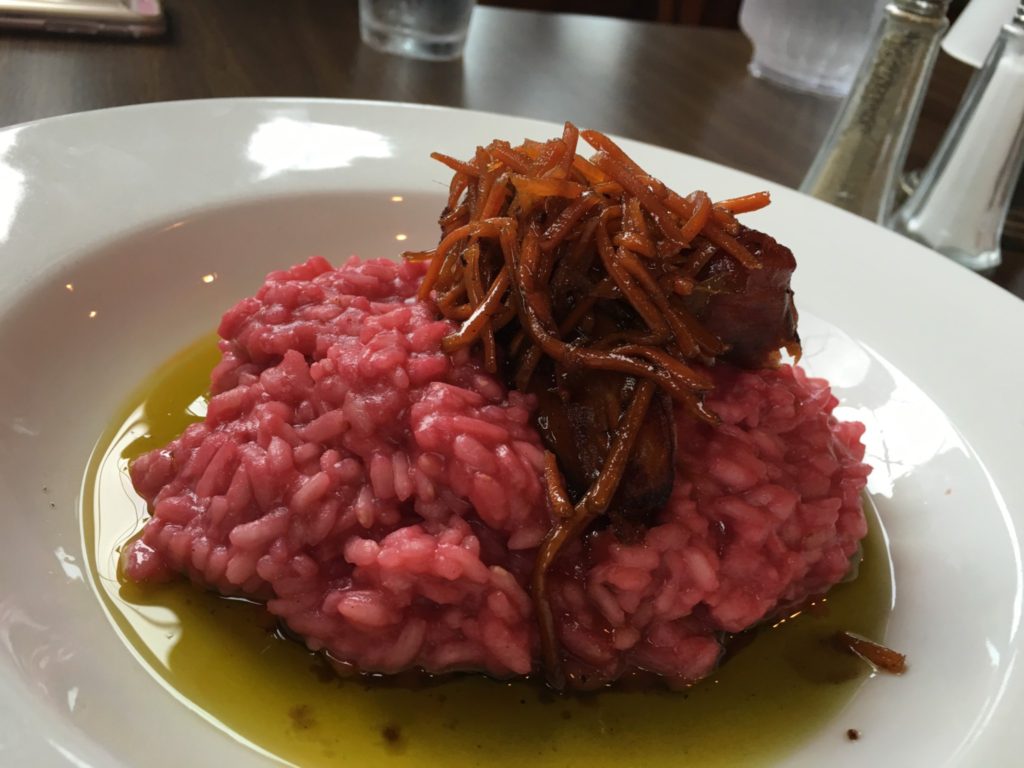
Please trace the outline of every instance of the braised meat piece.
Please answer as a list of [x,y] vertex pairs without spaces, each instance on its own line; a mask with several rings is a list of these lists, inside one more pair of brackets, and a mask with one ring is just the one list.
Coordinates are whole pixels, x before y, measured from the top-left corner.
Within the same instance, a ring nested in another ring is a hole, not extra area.
[[705,287],[686,298],[687,308],[715,335],[729,347],[722,359],[747,368],[767,367],[777,363],[779,348],[798,351],[797,316],[789,281],[797,263],[790,250],[765,233],[743,227],[736,239],[761,263],[761,269],[747,269],[723,251],[717,250],[697,278]]
[[[616,372],[565,372],[557,378],[557,386],[551,378],[547,380],[549,385],[533,390],[539,400],[538,427],[547,448],[557,455],[572,500],[578,501],[600,475],[612,441],[620,427],[620,419],[636,388],[637,380]],[[671,494],[675,469],[675,424],[670,398],[658,392],[644,418],[623,478],[610,507],[617,519],[636,524],[648,523],[651,515],[662,509]]]

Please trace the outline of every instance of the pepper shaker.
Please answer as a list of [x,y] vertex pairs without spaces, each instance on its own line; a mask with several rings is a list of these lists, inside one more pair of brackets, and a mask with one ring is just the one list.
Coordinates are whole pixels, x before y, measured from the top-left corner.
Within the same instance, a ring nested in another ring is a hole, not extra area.
[[943,32],[948,26],[946,15],[950,0],[892,0],[886,7],[873,45],[859,71],[850,95],[839,112],[800,189],[804,192],[880,223],[888,217],[893,204],[896,188]]

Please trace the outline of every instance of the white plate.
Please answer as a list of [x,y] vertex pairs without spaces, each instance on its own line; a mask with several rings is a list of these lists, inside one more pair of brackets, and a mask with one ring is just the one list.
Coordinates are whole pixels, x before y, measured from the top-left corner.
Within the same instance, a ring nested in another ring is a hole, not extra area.
[[[0,494],[0,763],[7,765],[150,765],[263,763],[261,757],[204,722],[161,689],[124,646],[103,614],[84,569],[77,501],[85,464],[95,441],[134,384],[172,353],[213,326],[223,309],[255,288],[265,272],[318,252],[336,261],[351,253],[391,256],[403,248],[394,236],[405,233],[410,244],[430,242],[447,173],[427,157],[433,149],[463,157],[491,138],[550,137],[561,129],[543,122],[431,108],[356,102],[232,100],[162,104],[74,115],[0,131]],[[791,246],[800,262],[795,282],[809,369],[832,379],[847,411],[867,423],[873,490],[892,540],[898,591],[887,640],[908,653],[913,668],[901,679],[878,679],[863,687],[842,716],[872,735],[853,746],[837,742],[833,732],[810,739],[788,762],[793,765],[1007,765],[1019,758],[1019,717],[1024,708],[1024,674],[1019,668],[1022,579],[1018,528],[1024,520],[1024,343],[1024,303],[935,254],[851,215],[745,174],[655,147],[626,142],[637,159],[678,189],[704,188],[717,198],[769,187],[776,202],[750,221]]]

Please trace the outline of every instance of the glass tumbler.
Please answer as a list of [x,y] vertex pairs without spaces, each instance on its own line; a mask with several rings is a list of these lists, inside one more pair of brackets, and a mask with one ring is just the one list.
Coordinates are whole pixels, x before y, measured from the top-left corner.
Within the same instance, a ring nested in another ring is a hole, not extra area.
[[749,66],[751,74],[797,90],[833,96],[843,96],[847,94],[866,52],[885,0],[744,0],[739,17],[740,27],[753,44],[754,54]]
[[461,57],[467,36],[474,0],[359,0],[360,31],[363,42],[379,51],[427,60],[449,60]]

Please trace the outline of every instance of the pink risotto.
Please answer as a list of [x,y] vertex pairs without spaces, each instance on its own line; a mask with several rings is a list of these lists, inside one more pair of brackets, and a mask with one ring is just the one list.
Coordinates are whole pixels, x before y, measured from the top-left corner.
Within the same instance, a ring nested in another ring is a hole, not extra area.
[[[542,476],[545,455],[532,419],[533,398],[508,389],[464,349],[450,357],[441,351],[441,340],[454,327],[415,295],[425,268],[421,264],[352,260],[338,269],[316,258],[269,276],[255,297],[242,300],[224,316],[220,326],[222,360],[213,372],[208,415],[165,447],[140,457],[131,466],[131,480],[153,511],[143,533],[125,552],[126,576],[137,581],[162,580],[180,572],[212,590],[259,599],[312,649],[362,672],[478,670],[502,678],[538,671],[540,647],[528,586],[536,550],[552,524]],[[744,630],[844,579],[867,529],[859,498],[867,478],[861,424],[839,422],[830,414],[837,402],[824,381],[807,377],[798,366],[746,372],[721,363],[710,370],[716,385],[706,402],[722,423],[711,427],[679,409],[676,477],[671,498],[654,523],[626,542],[600,528],[564,549],[550,574],[549,589],[565,668],[588,686],[602,685],[636,669],[655,673],[681,686],[708,675],[720,658],[722,634]]]

